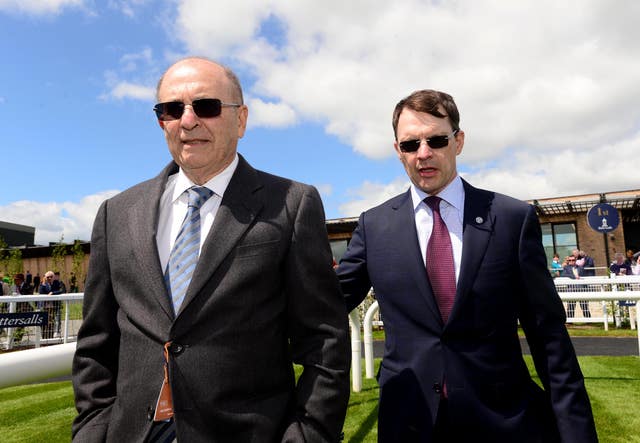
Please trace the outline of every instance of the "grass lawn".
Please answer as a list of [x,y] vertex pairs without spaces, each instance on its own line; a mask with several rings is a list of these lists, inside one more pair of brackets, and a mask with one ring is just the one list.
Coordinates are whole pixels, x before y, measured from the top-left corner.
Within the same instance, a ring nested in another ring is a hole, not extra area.
[[[577,323],[575,324],[567,324],[567,328],[570,335],[575,337],[584,336],[609,337],[637,337],[639,333],[635,330],[631,330],[628,326],[625,328],[617,328],[613,325],[609,325],[609,330],[605,331],[602,324],[586,323],[583,324]],[[384,329],[376,329],[372,331],[372,336],[374,340],[385,340]],[[524,338],[524,333],[519,328],[519,335]]]
[[[640,366],[640,357],[610,357],[594,356],[579,358],[590,396],[601,443],[640,443]],[[0,438],[4,443],[19,442],[70,442],[70,424],[75,414],[72,391],[70,382],[58,382],[0,389]],[[377,442],[377,406],[378,388],[375,380],[364,379],[361,393],[351,393],[348,413],[344,428],[346,442]],[[530,357],[525,356],[531,372],[535,374]]]

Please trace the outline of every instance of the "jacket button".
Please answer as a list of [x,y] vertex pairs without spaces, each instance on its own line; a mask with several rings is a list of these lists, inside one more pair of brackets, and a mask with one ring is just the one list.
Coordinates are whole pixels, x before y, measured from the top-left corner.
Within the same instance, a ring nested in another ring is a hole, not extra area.
[[435,393],[440,394],[441,394],[442,390],[442,388],[440,384],[438,383],[434,383],[433,385],[433,389]]
[[154,408],[150,406],[147,409],[147,420],[149,421],[153,421],[155,413]]
[[184,346],[180,344],[176,343],[171,343],[171,345],[169,347],[169,352],[175,355],[177,355],[183,352],[184,350]]

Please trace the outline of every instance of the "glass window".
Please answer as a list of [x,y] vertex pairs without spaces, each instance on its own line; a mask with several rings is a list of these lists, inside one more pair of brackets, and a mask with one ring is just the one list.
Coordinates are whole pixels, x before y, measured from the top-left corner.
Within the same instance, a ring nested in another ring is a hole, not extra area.
[[333,256],[338,263],[346,251],[348,242],[346,241],[348,240],[333,240],[329,242],[331,243],[330,244]]
[[549,264],[552,260],[554,252],[558,253],[561,261],[567,256],[571,254],[574,249],[577,249],[577,239],[575,223],[564,223],[556,224],[546,223],[541,225],[543,247]]
[[542,235],[542,241],[546,256],[547,256],[547,262],[551,263],[555,249],[554,250],[553,233],[552,228],[550,223],[546,223],[541,225]]

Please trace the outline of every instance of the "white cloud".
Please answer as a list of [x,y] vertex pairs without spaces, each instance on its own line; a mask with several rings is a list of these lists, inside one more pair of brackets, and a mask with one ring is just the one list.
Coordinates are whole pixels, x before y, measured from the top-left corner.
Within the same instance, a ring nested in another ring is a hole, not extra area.
[[130,18],[135,18],[138,8],[150,2],[147,0],[108,0],[108,6],[113,9],[120,11],[124,15]]
[[84,0],[0,0],[0,11],[24,13],[32,15],[39,15],[43,16],[53,14],[58,14],[67,8],[82,8],[86,5]]
[[146,66],[152,65],[154,61],[152,48],[147,47],[136,53],[131,53],[123,55],[120,60],[121,66],[122,71],[135,71],[139,69],[139,64],[142,63]]
[[[155,97],[155,83],[157,80],[157,67],[153,52],[151,48],[146,47],[138,52],[123,54],[120,59],[120,64],[117,70],[106,71],[104,75],[108,92],[102,94],[100,98],[104,100],[113,99],[128,99],[149,101],[153,101]],[[124,76],[132,78],[132,80],[122,80]]]
[[143,85],[140,85],[127,82],[119,82],[113,86],[109,94],[110,97],[118,99],[131,99],[152,101],[155,96],[155,88]]
[[0,206],[3,221],[36,227],[35,238],[35,244],[44,244],[57,241],[63,236],[65,242],[69,243],[76,239],[89,240],[94,219],[100,204],[106,199],[116,195],[119,191],[112,190],[84,197],[78,202],[51,202],[17,201],[5,206]]
[[593,149],[584,149],[580,146],[548,152],[537,152],[530,150],[520,150],[515,155],[493,163],[489,166],[484,165],[461,174],[474,185],[504,193],[526,200],[568,195],[617,191],[637,188],[637,180],[638,168],[635,159],[640,151],[640,132],[636,132],[631,138],[616,140]]
[[323,199],[331,196],[333,192],[333,186],[330,184],[317,184],[315,186]]
[[283,128],[295,124],[296,120],[296,115],[294,110],[288,105],[284,103],[269,103],[257,98],[252,98],[246,102],[250,111],[249,120],[249,126],[259,126],[275,128]]
[[[563,196],[617,191],[637,188],[637,163],[635,159],[640,151],[640,131],[630,139],[617,141],[590,151],[578,148],[539,153],[521,149],[512,156],[481,164],[460,174],[466,180],[476,187],[487,189],[502,193],[524,200],[529,200]],[[406,191],[410,183],[407,177],[400,177],[389,183],[373,183],[366,181],[358,188],[348,191],[348,201],[338,207],[342,217],[356,217],[363,211],[379,204],[398,194]]]
[[339,206],[339,210],[342,217],[355,217],[364,211],[380,204],[394,196],[406,191],[410,184],[408,178],[404,177],[399,177],[391,183],[384,184],[365,181],[359,188],[350,190],[349,189],[348,193],[352,200]]
[[[614,158],[636,158],[638,150],[640,59],[636,55],[640,29],[635,22],[640,15],[640,2],[628,2],[615,8],[598,0],[556,2],[551,0],[426,2],[418,0],[395,2],[373,0],[365,4],[335,0],[320,2],[267,0],[256,5],[252,0],[217,1],[181,0],[178,5],[173,31],[183,41],[186,51],[223,59],[256,80],[245,86],[252,96],[290,110],[297,122],[312,121],[323,125],[326,131],[368,158],[392,157],[391,113],[398,100],[416,89],[429,88],[444,90],[454,96],[461,112],[461,124],[467,135],[465,151],[459,162],[471,181],[526,198],[634,187],[636,173],[628,162],[608,163]],[[348,203],[346,215],[354,215]]]

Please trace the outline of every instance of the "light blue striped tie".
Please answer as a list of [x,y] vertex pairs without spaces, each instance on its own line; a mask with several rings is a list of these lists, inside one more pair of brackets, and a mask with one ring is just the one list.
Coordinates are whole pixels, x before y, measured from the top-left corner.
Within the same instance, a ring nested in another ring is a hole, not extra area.
[[174,307],[174,313],[177,314],[185,296],[199,257],[200,239],[200,207],[213,195],[213,191],[205,187],[195,187],[188,188],[188,210],[170,254],[165,273],[165,283]]

